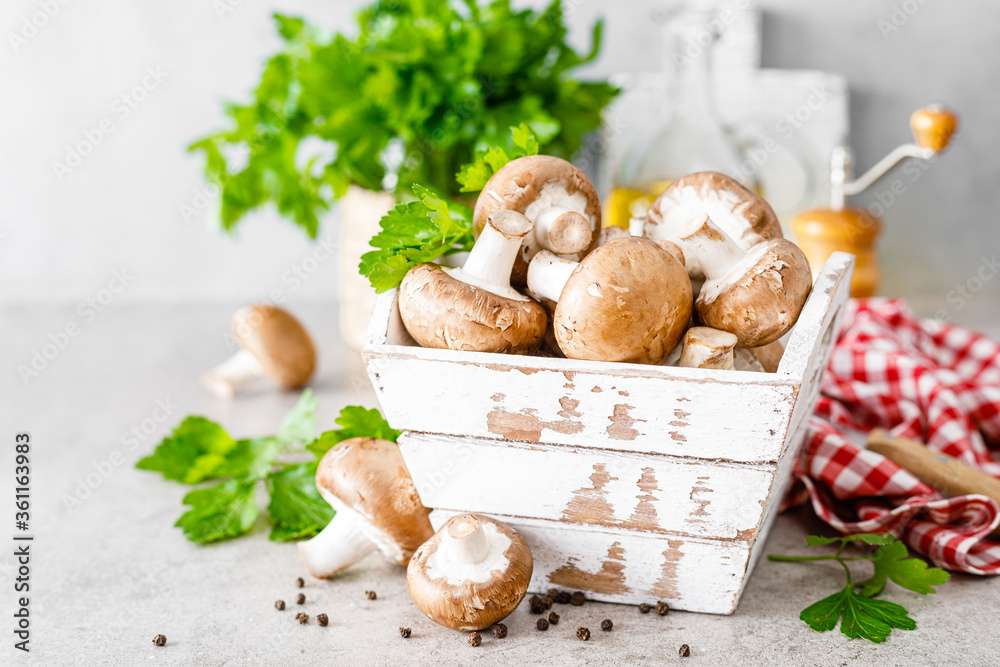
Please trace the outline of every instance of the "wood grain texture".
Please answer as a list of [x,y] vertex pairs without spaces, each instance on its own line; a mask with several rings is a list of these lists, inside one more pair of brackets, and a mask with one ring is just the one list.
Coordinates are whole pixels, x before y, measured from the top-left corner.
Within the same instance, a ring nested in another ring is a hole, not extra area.
[[[626,531],[612,531],[588,529],[552,522],[493,515],[515,528],[525,539],[533,555],[534,569],[529,591],[542,593],[553,587],[584,591],[589,599],[628,604],[667,602],[672,609],[721,614],[729,614],[735,611],[750,555],[750,543],[657,536]],[[436,510],[430,515],[436,529],[456,512]]]
[[[672,533],[676,535],[744,540],[753,538],[762,520],[775,469],[773,465],[765,466],[707,463],[702,460],[596,451],[563,446],[541,445],[407,432],[398,441],[423,503],[429,507],[512,515],[644,532]],[[513,479],[518,491],[511,493]]]

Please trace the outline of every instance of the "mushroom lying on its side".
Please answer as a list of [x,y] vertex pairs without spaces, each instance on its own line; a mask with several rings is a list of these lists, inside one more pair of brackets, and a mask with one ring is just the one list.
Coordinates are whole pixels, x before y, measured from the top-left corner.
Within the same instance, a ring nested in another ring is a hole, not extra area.
[[408,333],[423,347],[485,352],[527,353],[536,349],[544,336],[548,318],[544,307],[510,287],[510,273],[523,238],[532,231],[532,223],[523,215],[513,211],[498,211],[491,215],[462,268],[445,268],[432,264],[421,264],[410,270],[400,284],[398,299],[400,316]]
[[546,251],[539,252],[529,265],[528,284],[530,292],[542,301],[556,302],[553,320],[555,336],[561,350],[568,358],[619,362],[660,363],[676,345],[690,318],[692,299],[691,285],[683,266],[659,244],[639,236],[613,240],[595,249],[580,262],[566,260]]
[[291,313],[275,305],[252,305],[239,309],[234,315],[232,321],[233,336],[241,349],[231,358],[203,375],[202,382],[216,394],[230,399],[241,386],[262,378],[270,378],[284,389],[297,389],[306,385],[313,375],[316,365],[316,353],[314,344],[306,329]]
[[407,582],[411,598],[416,606],[429,618],[439,624],[453,629],[467,631],[485,629],[503,619],[515,609],[526,593],[533,570],[532,555],[520,535],[510,526],[483,515],[461,514],[453,517],[415,552],[407,569]]
[[696,306],[700,321],[709,326],[736,334],[742,347],[757,347],[775,341],[794,325],[811,288],[811,273],[805,256],[795,244],[782,238],[776,216],[768,203],[729,177],[715,172],[703,172],[686,176],[673,183],[648,210],[644,232],[651,239],[676,243],[683,253],[686,268],[693,282],[699,284]]
[[317,468],[316,483],[320,494],[336,511],[336,515],[318,535],[298,545],[299,551],[309,572],[318,579],[331,577],[358,561],[377,547],[388,560],[406,566],[413,552],[434,533],[428,518],[429,511],[422,504],[396,444],[373,438],[353,438],[339,444],[324,455]]
[[512,283],[520,287],[525,285],[527,266],[534,254],[543,249],[559,254],[579,256],[591,248],[601,227],[601,207],[596,190],[584,173],[567,161],[553,156],[538,155],[519,158],[510,162],[494,174],[485,186],[477,201],[474,212],[474,229],[478,232],[485,228],[488,218],[501,210],[510,210],[522,213],[534,224],[534,232],[526,237],[513,267]]
[[736,336],[728,332],[708,327],[692,327],[685,333],[679,365],[683,367],[725,370],[732,370],[734,366],[734,351],[737,341]]

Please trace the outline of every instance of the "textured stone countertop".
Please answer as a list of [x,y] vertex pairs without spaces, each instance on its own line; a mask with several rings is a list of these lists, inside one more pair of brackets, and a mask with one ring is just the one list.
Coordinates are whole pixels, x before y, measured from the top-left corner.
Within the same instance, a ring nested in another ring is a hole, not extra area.
[[[371,556],[335,582],[307,582],[305,612],[329,614],[330,627],[295,623],[295,577],[304,574],[292,545],[269,543],[263,523],[248,537],[210,547],[190,545],[172,524],[180,512],[181,487],[133,469],[133,462],[185,415],[196,412],[218,420],[238,436],[271,433],[296,396],[263,392],[230,403],[211,397],[197,382],[198,375],[230,352],[226,333],[232,306],[159,303],[82,311],[74,304],[3,307],[0,346],[7,365],[2,392],[8,443],[19,430],[32,435],[32,520],[31,663],[62,664],[333,664],[337,665],[464,664],[658,664],[678,662],[678,646],[687,642],[693,654],[684,664],[905,665],[930,664],[989,665],[1000,661],[1000,580],[957,576],[936,595],[924,598],[895,588],[889,598],[907,606],[919,624],[915,632],[897,632],[879,647],[833,633],[815,634],[796,618],[803,606],[835,591],[843,575],[832,565],[759,564],[735,615],[728,617],[672,612],[666,617],[639,614],[634,607],[594,603],[560,609],[562,622],[545,633],[537,632],[524,603],[510,618],[508,639],[485,637],[481,648],[469,648],[462,635],[432,625],[410,605],[402,572]],[[320,425],[329,425],[343,404],[374,402],[359,360],[339,343],[333,307],[313,304],[297,308],[316,336],[323,355],[317,386]],[[800,551],[806,532],[822,529],[805,511],[780,517],[768,540],[766,552]],[[12,549],[3,548],[4,664],[20,664],[27,657],[13,649],[10,614],[14,606]],[[3,448],[4,520],[13,520],[10,501],[13,449]],[[573,635],[580,624],[592,629],[592,641],[580,643]],[[38,372],[28,377],[21,369],[38,353]],[[157,632],[168,636],[168,646],[156,649],[150,641]],[[397,632],[400,625],[412,627],[412,638],[403,641]],[[598,630],[603,618],[615,621],[612,633]],[[290,603],[285,613],[274,610],[277,597]],[[1000,327],[971,322],[996,336]],[[378,592],[375,602],[363,597],[368,588]]]

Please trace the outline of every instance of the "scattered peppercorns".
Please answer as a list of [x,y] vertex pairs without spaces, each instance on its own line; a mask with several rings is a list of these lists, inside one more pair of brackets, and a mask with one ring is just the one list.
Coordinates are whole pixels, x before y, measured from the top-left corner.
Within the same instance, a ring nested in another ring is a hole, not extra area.
[[685,658],[690,656],[690,648],[688,644],[682,644],[679,648],[678,653],[680,657],[685,657]]
[[400,636],[405,639],[410,638],[412,633],[411,628],[407,627],[400,627],[399,630]]
[[497,623],[499,624],[494,625],[492,629],[494,636],[499,639],[506,638],[508,633],[508,629],[506,625],[502,623]]
[[556,625],[559,623],[560,617],[558,613],[553,611],[548,614],[548,621],[550,625]]
[[651,611],[651,607],[649,604],[643,603],[639,603],[638,608],[639,612],[643,614],[647,614]]
[[167,639],[165,635],[161,634],[156,634],[151,642],[158,647],[162,647],[166,645]]
[[321,613],[316,616],[317,623],[321,626],[326,627],[329,622],[329,616],[325,613]]
[[468,634],[468,644],[473,647],[477,647],[481,645],[482,641],[482,637],[479,631],[473,631]]
[[309,619],[308,614],[302,612],[298,612],[295,617],[297,621],[301,624],[307,624]]
[[375,591],[371,590],[366,590],[364,594],[368,600],[376,600],[377,598],[377,594]]
[[584,641],[588,641],[590,638],[590,632],[588,628],[584,627],[579,627],[576,632],[576,636],[578,640]]
[[571,600],[571,595],[568,591],[562,590],[558,590],[552,597],[556,603],[561,604],[569,604]]
[[581,606],[586,602],[586,598],[583,592],[579,591],[576,591],[572,593],[570,600],[570,604],[574,606]]
[[306,600],[305,596],[303,593],[299,593],[296,597],[296,602],[299,606],[300,605],[304,604]]
[[300,577],[299,576],[296,580],[296,586],[299,588],[303,588],[305,584],[304,578]]
[[549,627],[549,622],[545,617],[539,618],[536,622],[536,629],[540,631],[547,631]]
[[537,595],[532,595],[529,599],[529,610],[531,614],[537,615],[543,613],[545,610],[544,604],[541,600]]
[[279,599],[274,602],[274,606],[276,610],[282,611],[286,609],[286,604],[284,600],[280,599]]
[[660,616],[664,616],[668,614],[669,610],[669,606],[664,601],[658,601],[655,608],[656,614]]
[[601,623],[601,627],[602,631],[608,632],[613,629],[613,622],[609,619],[604,619]]

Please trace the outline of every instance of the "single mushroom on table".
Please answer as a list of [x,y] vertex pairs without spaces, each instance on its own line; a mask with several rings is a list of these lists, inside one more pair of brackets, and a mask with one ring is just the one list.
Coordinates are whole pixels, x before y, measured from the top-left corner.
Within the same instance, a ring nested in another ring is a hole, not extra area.
[[692,303],[692,286],[682,264],[671,254],[657,243],[639,236],[613,240],[595,249],[578,263],[545,251],[538,252],[529,266],[528,281],[529,291],[542,301],[555,302],[553,329],[560,349],[568,358],[604,361],[647,363],[660,363],[675,347],[690,319]]
[[709,326],[736,334],[742,347],[758,347],[777,340],[794,325],[811,288],[811,273],[805,256],[795,244],[783,238],[776,216],[768,203],[728,176],[714,172],[700,172],[677,179],[648,210],[644,231],[646,236],[657,241],[668,241],[680,246],[691,281],[698,286],[696,308],[700,321]]
[[461,631],[482,630],[500,621],[513,611],[524,597],[532,575],[533,565],[532,555],[520,535],[511,526],[480,514],[461,514],[453,517],[414,553],[407,569],[407,581],[411,599],[428,618],[441,625]]
[[501,209],[522,212],[534,225],[533,233],[525,236],[522,247],[513,267],[512,282],[519,287],[525,285],[527,266],[534,254],[543,249],[562,255],[571,255],[577,259],[592,248],[601,225],[601,209],[597,191],[584,173],[567,161],[553,156],[538,155],[522,157],[512,161],[495,173],[487,183],[477,200],[474,212],[474,228],[477,233],[485,228],[489,218]]
[[241,350],[232,357],[203,375],[202,382],[215,393],[230,399],[240,387],[263,378],[269,378],[286,390],[297,389],[306,385],[313,375],[316,365],[316,350],[308,331],[289,311],[274,305],[251,305],[239,309],[232,318],[232,333]]
[[462,268],[447,268],[432,264],[421,264],[410,270],[400,284],[398,298],[400,316],[407,331],[423,347],[485,352],[525,353],[537,349],[544,335],[548,319],[546,311],[541,305],[510,287],[510,273],[523,239],[532,229],[532,222],[519,212],[500,210],[491,215]]
[[434,533],[428,518],[429,510],[422,505],[397,445],[388,441],[371,438],[354,438],[342,442],[325,454],[317,467],[316,484],[320,494],[336,511],[336,515],[318,535],[297,545],[309,572],[318,579],[331,577],[358,561],[376,548],[390,561],[405,566],[416,549]]
[[689,328],[684,336],[679,365],[685,367],[724,370],[732,370],[734,366],[734,349],[737,343],[737,337],[731,333],[708,327],[698,326]]

